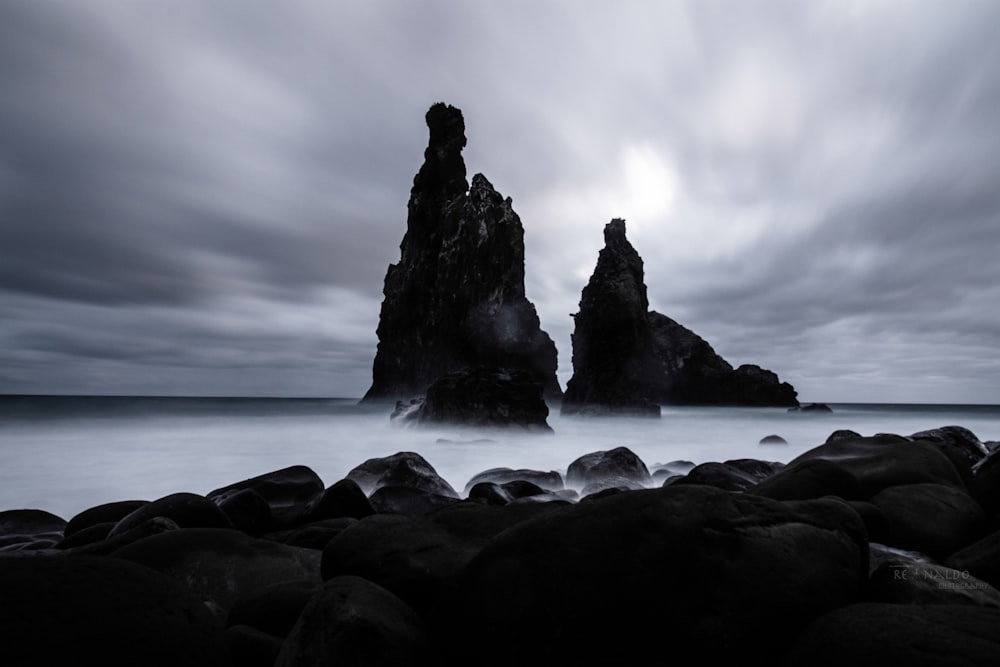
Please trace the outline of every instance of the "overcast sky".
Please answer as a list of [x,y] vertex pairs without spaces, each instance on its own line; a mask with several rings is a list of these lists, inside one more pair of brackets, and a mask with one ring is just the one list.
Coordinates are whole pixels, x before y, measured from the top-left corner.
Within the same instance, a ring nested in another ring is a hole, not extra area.
[[629,239],[644,259],[650,305],[698,333],[732,364],[755,363],[773,370],[807,401],[1000,402],[1000,39],[1000,3],[983,1],[591,2],[490,1],[108,1],[2,0],[0,18],[0,393],[361,396],[370,385],[385,268],[399,259],[408,195],[428,138],[423,113],[437,100],[462,108],[466,121],[468,173],[482,172],[513,204],[525,227],[527,292],[557,345],[563,386],[571,374],[571,321],[612,217],[625,217]]

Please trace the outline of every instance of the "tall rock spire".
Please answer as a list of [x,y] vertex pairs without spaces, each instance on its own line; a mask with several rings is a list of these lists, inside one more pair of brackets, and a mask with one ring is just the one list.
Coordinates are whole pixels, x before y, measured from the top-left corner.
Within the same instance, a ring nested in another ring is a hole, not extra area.
[[625,237],[625,220],[614,219],[604,227],[605,247],[600,251],[594,272],[583,291],[572,337],[574,374],[568,383],[561,410],[567,414],[605,412],[659,416],[660,410],[655,400],[655,380],[659,363],[655,354],[653,337],[647,318],[648,304],[642,259]]
[[438,102],[425,115],[430,134],[424,162],[414,179],[408,206],[407,229],[400,247],[400,262],[389,266],[384,283],[384,297],[377,331],[379,342],[373,366],[373,382],[364,400],[408,398],[423,393],[433,381],[450,372],[477,366],[494,366],[529,370],[537,376],[549,398],[562,395],[556,377],[557,353],[551,338],[541,329],[536,309],[524,294],[524,229],[508,198],[502,197],[482,174],[476,174],[469,185],[461,152],[466,143],[464,119],[459,109]]

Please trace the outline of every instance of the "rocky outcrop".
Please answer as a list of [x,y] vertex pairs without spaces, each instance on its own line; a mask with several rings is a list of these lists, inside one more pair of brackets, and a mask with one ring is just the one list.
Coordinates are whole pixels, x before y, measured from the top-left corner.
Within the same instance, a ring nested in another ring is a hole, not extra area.
[[536,374],[550,398],[562,395],[556,377],[557,351],[550,337],[541,329],[537,312],[524,293],[524,229],[508,198],[501,196],[481,173],[474,176],[470,187],[461,153],[466,143],[464,119],[460,110],[438,102],[425,114],[430,135],[424,163],[415,177],[408,205],[407,230],[401,244],[401,261],[390,266],[385,277],[384,296],[377,333],[379,341],[373,368],[373,381],[364,401],[406,398],[422,394],[435,379],[466,367],[487,366],[522,369]]
[[794,388],[771,371],[749,364],[735,368],[698,335],[661,313],[649,310],[642,260],[627,239],[624,220],[614,219],[604,228],[605,246],[600,252],[595,270],[583,292],[572,338],[574,372],[563,399],[563,414],[598,413],[619,413],[659,415],[659,404],[778,406],[797,407],[798,403]]
[[651,310],[648,316],[657,355],[663,366],[662,381],[656,393],[657,400],[666,404],[774,406],[798,407],[796,392],[789,383],[780,381],[776,373],[752,364],[746,364],[734,369],[731,364],[715,352],[711,345],[696,334],[663,314]]

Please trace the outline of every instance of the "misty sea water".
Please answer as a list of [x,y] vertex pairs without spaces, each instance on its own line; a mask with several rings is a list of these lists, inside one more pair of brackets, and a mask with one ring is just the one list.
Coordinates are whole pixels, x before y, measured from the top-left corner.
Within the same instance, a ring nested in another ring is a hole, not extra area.
[[[985,442],[1000,440],[1000,405],[947,405],[829,404],[833,413],[790,412],[783,408],[663,407],[661,419],[560,417],[558,406],[550,406],[551,434],[455,426],[401,427],[389,421],[390,405],[359,405],[357,399],[312,399],[0,396],[0,510],[32,508],[46,510],[67,519],[94,505],[121,500],[154,499],[179,491],[205,494],[224,485],[292,465],[309,465],[328,486],[343,478],[352,468],[370,458],[406,451],[418,452],[460,493],[474,474],[495,467],[564,471],[575,458],[590,452],[626,445],[650,466],[681,460],[697,463],[745,458],[784,462],[822,443],[836,429],[849,429],[864,435],[883,433],[910,434],[947,425],[965,426]],[[779,434],[788,445],[760,445],[762,437]]]

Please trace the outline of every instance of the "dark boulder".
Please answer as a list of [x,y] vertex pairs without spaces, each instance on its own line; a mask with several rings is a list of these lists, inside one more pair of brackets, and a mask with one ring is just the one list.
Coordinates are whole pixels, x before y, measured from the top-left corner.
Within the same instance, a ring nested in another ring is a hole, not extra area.
[[424,665],[428,650],[423,625],[416,613],[398,597],[376,584],[359,577],[341,576],[327,581],[304,609],[299,620],[288,636],[275,663],[275,667],[295,667],[329,665],[335,664],[339,667],[369,667],[379,665],[401,667]]
[[234,528],[250,535],[259,535],[274,529],[270,505],[265,498],[255,490],[248,488],[225,492],[216,500],[216,504],[229,518]]
[[557,351],[550,337],[543,331],[534,305],[526,298],[524,284],[524,230],[510,199],[499,194],[485,177],[477,173],[469,185],[461,152],[466,144],[464,119],[460,110],[438,102],[425,114],[430,136],[423,163],[413,181],[399,263],[388,266],[377,333],[379,341],[373,365],[373,381],[363,400],[381,401],[422,395],[440,376],[469,367],[488,366],[527,370],[540,379],[547,397],[558,398],[561,394],[556,376]]
[[191,493],[182,492],[172,494],[140,506],[118,521],[108,536],[113,537],[137,527],[151,519],[161,517],[169,519],[182,528],[233,528],[232,522],[216,503],[202,496]]
[[113,552],[112,557],[140,564],[163,573],[184,586],[205,603],[224,622],[233,604],[241,598],[253,595],[274,582],[294,580],[316,583],[320,582],[320,551],[291,547],[270,540],[253,538],[237,531],[205,528],[191,528],[164,532],[135,542]]
[[364,493],[370,495],[384,486],[396,486],[407,487],[443,496],[458,498],[458,494],[448,482],[441,478],[431,464],[416,452],[400,452],[390,456],[369,459],[348,472],[346,478],[358,484]]
[[559,497],[530,482],[523,480],[515,480],[501,484],[493,482],[481,482],[472,487],[468,494],[468,499],[481,499],[488,504],[499,505],[506,505],[519,500],[532,499],[537,499],[541,496],[546,496],[545,500],[555,500]]
[[570,463],[566,476],[566,484],[581,489],[587,489],[586,495],[607,488],[622,486],[629,488],[638,487],[647,487],[652,485],[652,479],[645,464],[636,454],[626,447],[618,447],[610,450],[593,452],[582,456]]
[[865,495],[858,480],[851,472],[834,461],[821,458],[807,458],[794,462],[768,478],[757,483],[751,493],[779,500],[800,500],[831,495],[849,500],[862,499]]
[[763,445],[787,445],[788,443],[786,439],[780,436],[775,434],[771,434],[761,438],[758,444]]
[[980,538],[985,525],[985,518],[979,505],[964,491],[948,485],[928,483],[898,485],[886,488],[873,496],[870,501],[882,512],[889,525],[888,545],[923,552],[936,559],[941,559]]
[[431,384],[423,401],[402,413],[395,413],[394,421],[410,424],[427,424],[450,423],[483,426],[515,427],[533,431],[552,432],[546,420],[549,412],[543,394],[543,383],[538,375],[528,370],[488,367],[465,368],[443,376]]
[[[148,537],[170,531],[179,530],[178,524],[171,519],[161,516],[156,516],[142,522],[135,526],[111,536],[110,532],[115,525],[101,524],[79,531],[58,546],[71,555],[85,555],[90,556],[109,555],[121,548]],[[85,540],[79,539],[92,530],[106,525],[109,529],[97,531]]]
[[798,463],[812,459],[824,459],[832,462],[852,475],[859,483],[863,497],[868,498],[886,487],[903,484],[930,483],[944,484],[965,490],[965,484],[952,459],[934,443],[914,441],[893,434],[879,434],[869,437],[854,437],[846,434],[836,438],[831,437],[824,444],[807,451],[792,460],[781,474],[786,474],[796,469]]
[[848,664],[857,667],[883,667],[887,665],[905,665],[909,667],[935,667],[943,664],[967,667],[1000,664],[1000,610],[976,606],[943,604],[910,605],[881,603],[861,603],[840,607],[815,620],[793,641],[783,663],[787,667],[841,667]]
[[473,486],[482,482],[493,482],[499,484],[518,480],[530,482],[546,490],[557,491],[564,489],[564,481],[562,475],[555,471],[541,471],[521,469],[501,468],[493,468],[474,475],[465,485],[464,492],[467,496]]
[[825,442],[830,443],[836,442],[838,440],[843,440],[860,439],[864,436],[856,432],[848,429],[840,429],[831,433]]
[[469,499],[481,500],[486,503],[492,505],[508,505],[514,498],[503,489],[501,485],[493,482],[481,482],[473,486],[470,490],[467,495]]
[[318,495],[324,491],[325,486],[321,478],[308,466],[297,465],[270,472],[211,491],[205,496],[220,505],[225,505],[234,496],[244,491],[253,491],[264,500],[270,512],[270,530],[284,527],[291,527],[302,521],[308,505]]
[[430,492],[407,486],[382,486],[369,496],[369,501],[376,512],[383,514],[422,515],[460,501],[457,497]]
[[111,530],[114,528],[115,522],[109,522],[105,523],[100,523],[79,529],[64,538],[55,544],[55,548],[65,550],[92,544],[106,540]]
[[965,460],[969,466],[973,466],[983,460],[989,453],[985,445],[980,441],[976,435],[966,428],[958,426],[946,426],[911,434],[910,439],[936,443],[950,450],[960,454]]
[[346,517],[360,519],[373,514],[375,510],[358,483],[351,479],[343,479],[332,485],[311,501],[306,510],[307,519],[311,523],[327,519],[342,518]]
[[419,611],[427,610],[439,597],[446,583],[458,568],[465,564],[477,551],[475,547],[438,524],[424,517],[379,514],[364,518],[329,541],[322,553],[322,574],[324,581],[347,574],[363,577],[391,591]]
[[33,509],[0,510],[0,553],[19,551],[31,551],[51,549],[63,540],[67,520],[43,510]]
[[664,464],[660,463],[654,464],[649,468],[654,484],[661,485],[669,478],[677,477],[685,475],[697,465],[690,461],[673,461]]
[[79,531],[92,526],[109,522],[116,523],[123,518],[149,501],[142,500],[131,500],[106,503],[85,510],[72,517],[66,525],[65,534],[68,537]]
[[5,665],[77,664],[122,667],[140,664],[149,667],[222,667],[231,664],[221,625],[208,611],[200,600],[175,581],[148,568],[119,560],[84,556],[71,558],[70,557],[0,558],[0,660]]
[[714,462],[707,462],[698,465],[681,478],[671,483],[675,485],[705,485],[729,491],[743,492],[752,488],[758,483],[759,479],[738,468],[724,463]]
[[767,664],[774,661],[805,624],[827,611],[859,600],[867,574],[867,542],[861,520],[846,504],[832,500],[784,503],[695,485],[621,493],[595,502],[563,506],[509,528],[491,541],[461,570],[434,617],[435,636],[440,638],[446,661],[476,655],[478,665],[515,665],[529,656],[532,664],[641,664],[649,660],[652,640],[663,645],[697,646],[703,664]]

